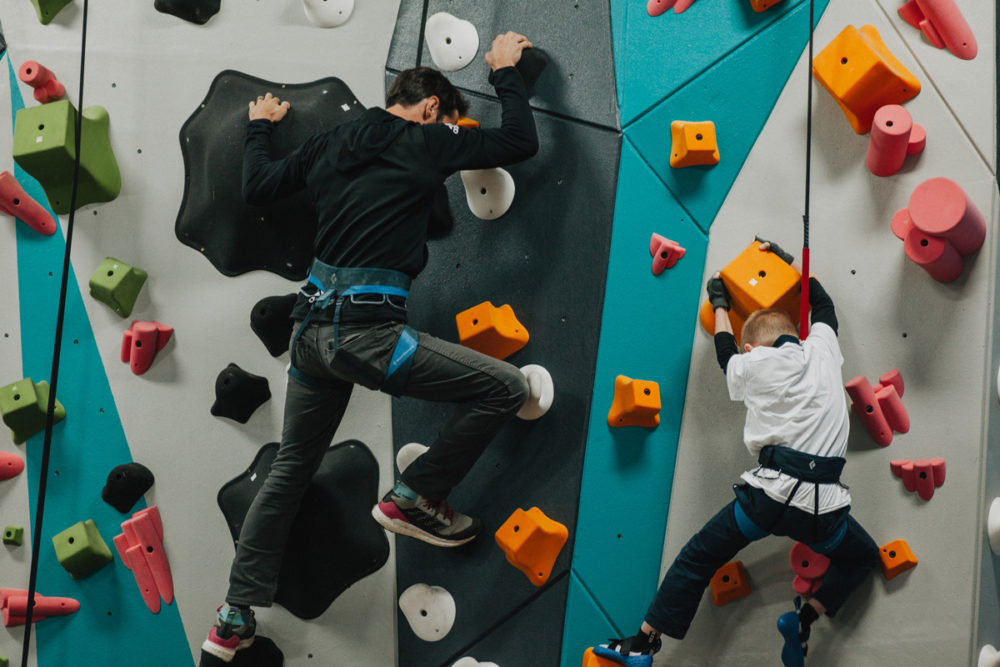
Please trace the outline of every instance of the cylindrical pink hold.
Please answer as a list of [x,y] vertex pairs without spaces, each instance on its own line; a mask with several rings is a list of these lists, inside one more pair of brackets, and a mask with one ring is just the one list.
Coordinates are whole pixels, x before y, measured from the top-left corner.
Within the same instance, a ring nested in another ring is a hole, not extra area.
[[35,89],[34,96],[37,101],[43,104],[61,99],[65,93],[65,89],[52,72],[35,61],[25,61],[19,70],[18,76],[25,83]]
[[900,371],[897,369],[893,369],[883,374],[879,377],[879,383],[883,386],[887,386],[891,385],[895,387],[897,393],[901,398],[904,393],[904,383]]
[[909,213],[908,208],[903,208],[895,213],[891,221],[891,228],[893,232],[900,240],[904,240],[907,234],[913,226]]
[[791,549],[789,557],[790,564],[794,572],[803,578],[813,580],[821,578],[827,571],[830,565],[830,559],[826,556],[815,552],[805,544],[800,542],[796,542]]
[[882,107],[875,113],[870,138],[866,159],[866,165],[873,174],[880,176],[889,176],[897,172],[902,167],[909,150],[911,132],[913,125],[911,115],[900,105],[887,105]]
[[928,180],[916,187],[910,198],[908,207],[912,224],[927,234],[947,239],[961,255],[968,255],[978,250],[985,240],[986,226],[984,217],[959,185],[950,179],[941,177]]
[[917,228],[913,228],[904,239],[904,250],[906,255],[925,270],[931,277],[940,282],[952,282],[962,274],[963,265],[961,256],[954,246],[946,239],[928,234]]
[[884,447],[892,443],[893,432],[883,413],[872,387],[864,376],[857,376],[848,382],[845,387],[852,401],[852,409],[862,420],[869,434],[876,443]]
[[667,11],[674,5],[676,0],[648,0],[647,7],[647,12],[651,17],[659,16]]
[[5,171],[0,173],[0,210],[21,220],[35,231],[43,235],[53,235],[57,229],[56,221],[48,211],[26,193],[11,173]]
[[901,433],[907,433],[910,427],[910,421],[907,412],[895,387],[891,384],[881,388],[876,394],[876,398],[889,425],[895,431]]
[[921,125],[914,123],[911,130],[907,150],[907,155],[914,155],[919,153],[926,147],[926,131]]

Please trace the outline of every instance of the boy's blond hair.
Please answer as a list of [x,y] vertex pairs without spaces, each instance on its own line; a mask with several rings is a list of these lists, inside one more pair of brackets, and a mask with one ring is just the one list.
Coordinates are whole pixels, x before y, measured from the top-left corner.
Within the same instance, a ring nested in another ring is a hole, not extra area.
[[741,336],[743,344],[770,346],[782,335],[798,336],[798,332],[794,323],[786,312],[776,309],[763,309],[754,312],[747,318],[742,329]]

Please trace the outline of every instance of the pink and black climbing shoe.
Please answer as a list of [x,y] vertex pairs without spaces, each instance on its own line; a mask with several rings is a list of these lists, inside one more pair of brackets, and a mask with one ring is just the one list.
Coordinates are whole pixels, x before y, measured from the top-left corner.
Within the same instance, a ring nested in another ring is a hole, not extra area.
[[610,639],[607,644],[593,646],[593,654],[608,661],[627,667],[652,667],[653,655],[661,649],[662,642],[658,635],[646,635],[640,631],[637,635],[622,639]]
[[227,663],[232,661],[237,651],[248,648],[254,643],[256,624],[253,611],[249,608],[243,609],[224,604],[218,608],[218,619],[216,623],[210,630],[207,639],[203,642],[202,651]]
[[453,547],[462,545],[474,539],[481,530],[481,521],[455,511],[443,501],[433,501],[418,494],[401,483],[397,483],[372,510],[372,514],[376,521],[386,529],[398,534],[410,536],[435,546],[444,547]]

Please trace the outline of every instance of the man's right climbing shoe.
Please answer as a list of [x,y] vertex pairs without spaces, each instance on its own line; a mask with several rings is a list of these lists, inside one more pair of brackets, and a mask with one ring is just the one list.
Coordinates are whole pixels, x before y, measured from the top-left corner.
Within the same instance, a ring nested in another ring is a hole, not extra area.
[[418,494],[398,481],[393,489],[372,509],[372,515],[378,523],[388,530],[396,533],[413,537],[435,546],[444,547],[455,547],[473,540],[481,530],[481,524],[479,520],[454,511],[447,503],[433,501]]
[[798,611],[790,611],[781,615],[777,622],[777,627],[784,640],[781,656],[783,667],[804,667],[804,660],[806,652],[806,644],[801,637]]
[[227,663],[232,661],[237,651],[248,648],[254,643],[256,624],[253,611],[249,609],[243,611],[225,604],[218,608],[218,620],[211,628],[207,637],[202,646],[203,651]]
[[641,650],[634,650],[632,645],[634,637],[630,637],[623,639],[609,639],[608,644],[594,646],[592,650],[594,655],[627,667],[652,667],[652,656],[662,647],[662,641],[658,638],[652,647],[646,646]]

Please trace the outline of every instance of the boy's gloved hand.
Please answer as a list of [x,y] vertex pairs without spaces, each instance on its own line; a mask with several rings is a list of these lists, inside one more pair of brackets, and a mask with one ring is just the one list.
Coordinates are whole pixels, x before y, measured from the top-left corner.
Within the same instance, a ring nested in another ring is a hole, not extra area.
[[755,240],[762,244],[766,244],[768,248],[761,248],[761,250],[768,250],[776,255],[786,263],[790,265],[794,262],[794,256],[783,250],[780,246],[773,242],[768,241],[755,235]]
[[718,272],[707,281],[707,291],[709,299],[713,309],[719,308],[730,309],[729,297],[728,292]]

